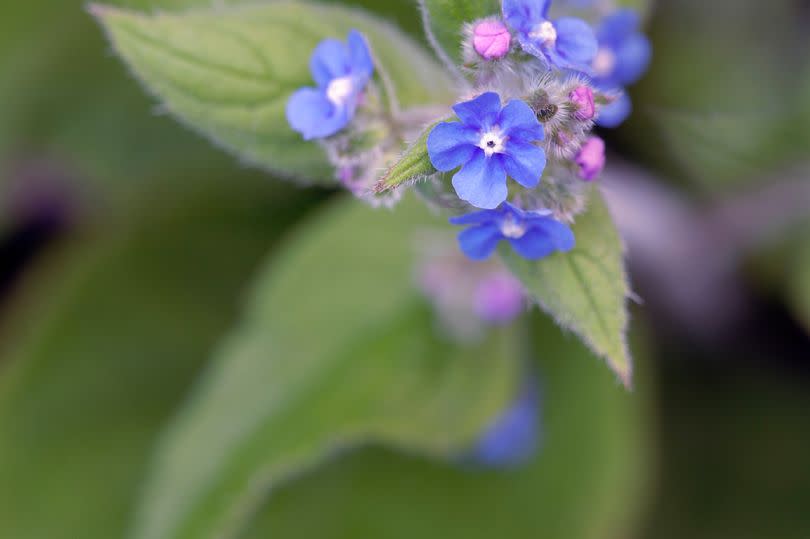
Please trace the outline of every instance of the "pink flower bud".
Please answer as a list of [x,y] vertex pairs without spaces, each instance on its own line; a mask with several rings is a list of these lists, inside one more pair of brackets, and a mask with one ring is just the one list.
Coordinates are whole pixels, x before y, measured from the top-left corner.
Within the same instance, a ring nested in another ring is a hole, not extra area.
[[590,136],[586,141],[581,148],[575,159],[575,161],[580,170],[580,176],[583,180],[592,181],[600,174],[604,167],[605,163],[605,143],[601,138],[594,136]]
[[505,272],[498,272],[487,277],[479,283],[475,291],[474,300],[475,311],[480,319],[491,324],[506,324],[516,318],[524,309],[524,294],[522,284],[510,274]]
[[511,44],[511,36],[508,29],[502,21],[493,19],[488,19],[476,23],[473,29],[473,47],[477,54],[481,57],[487,60],[493,60],[502,58],[508,54]]
[[575,117],[580,120],[584,121],[593,119],[595,114],[594,99],[593,93],[590,87],[583,85],[579,85],[569,95],[569,100],[573,103],[577,110]]

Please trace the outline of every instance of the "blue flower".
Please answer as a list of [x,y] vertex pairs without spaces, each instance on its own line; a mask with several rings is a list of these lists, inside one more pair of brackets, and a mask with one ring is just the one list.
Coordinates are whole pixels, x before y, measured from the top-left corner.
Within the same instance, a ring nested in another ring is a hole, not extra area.
[[532,379],[528,381],[512,404],[498,416],[480,438],[466,460],[484,466],[494,468],[504,468],[517,466],[526,463],[537,451],[540,437],[539,398],[536,380]]
[[613,128],[617,127],[625,121],[632,111],[632,101],[626,92],[622,92],[616,101],[602,107],[595,122],[601,127],[608,128]]
[[541,259],[557,251],[567,252],[574,248],[575,242],[574,234],[568,226],[554,219],[549,211],[524,211],[507,202],[496,210],[485,210],[471,213],[450,219],[451,224],[460,225],[474,225],[460,233],[458,237],[460,247],[466,256],[473,260],[483,260],[489,257],[501,240],[508,240],[513,250],[526,259],[533,260]]
[[439,171],[448,172],[460,166],[460,170],[453,176],[452,183],[458,196],[478,208],[494,209],[507,199],[507,174],[524,187],[531,188],[538,186],[546,161],[545,151],[532,143],[544,139],[543,128],[532,109],[524,102],[515,99],[502,108],[500,98],[497,93],[487,92],[472,100],[455,105],[453,109],[461,122],[446,122],[438,124],[430,133],[427,140],[427,148],[432,165]]
[[[605,91],[618,91],[635,82],[643,75],[650,63],[652,52],[650,41],[639,31],[640,21],[638,14],[633,9],[620,9],[604,19],[597,32],[599,48],[593,60],[591,72],[595,86]],[[629,99],[626,95],[602,110],[596,123],[604,127],[614,127],[622,123],[633,109]]]
[[298,90],[292,95],[287,104],[286,113],[287,119],[292,128],[302,134],[306,140],[329,137],[342,129],[352,120],[361,93],[369,82],[373,72],[373,61],[365,39],[356,29],[348,33],[348,39],[346,44],[335,39],[326,39],[317,46],[310,60],[310,70],[318,88],[305,87]]
[[541,60],[546,66],[587,72],[599,46],[593,31],[585,21],[576,18],[564,17],[551,22],[547,18],[551,0],[503,0],[503,14],[508,25],[516,32],[518,40],[525,51]]

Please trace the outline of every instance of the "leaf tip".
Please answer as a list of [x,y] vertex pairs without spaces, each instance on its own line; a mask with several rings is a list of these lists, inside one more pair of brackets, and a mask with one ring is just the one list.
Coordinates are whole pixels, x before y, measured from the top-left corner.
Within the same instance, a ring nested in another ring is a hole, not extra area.
[[91,16],[100,21],[102,21],[107,15],[116,10],[116,8],[108,5],[91,2],[91,3],[86,4],[85,9]]
[[608,354],[604,356],[607,363],[610,368],[617,376],[621,383],[627,391],[633,391],[634,387],[633,380],[633,364],[631,355],[625,341],[622,346],[621,355],[618,357]]
[[376,194],[381,194],[392,189],[393,188],[388,181],[392,171],[390,168],[383,176],[380,180],[377,181],[373,188],[373,192]]
[[614,366],[614,371],[618,376],[620,381],[626,390],[633,391],[634,387],[633,382],[633,375],[632,368],[629,363],[623,368],[619,369]]

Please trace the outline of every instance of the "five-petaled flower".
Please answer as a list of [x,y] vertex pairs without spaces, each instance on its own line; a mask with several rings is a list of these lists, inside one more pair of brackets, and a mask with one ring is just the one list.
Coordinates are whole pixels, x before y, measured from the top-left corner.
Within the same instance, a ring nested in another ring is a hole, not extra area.
[[354,116],[359,99],[372,75],[374,67],[372,57],[365,39],[357,30],[351,30],[348,35],[347,44],[332,38],[324,40],[315,48],[310,61],[310,70],[318,88],[307,87],[297,90],[288,101],[286,112],[287,119],[292,128],[302,134],[306,140],[329,137],[344,128]]
[[452,107],[461,122],[442,122],[432,129],[427,140],[427,148],[432,165],[439,171],[448,172],[460,166],[460,170],[453,176],[452,183],[458,196],[477,208],[494,209],[507,199],[507,174],[524,187],[533,188],[538,185],[546,162],[545,150],[532,143],[544,139],[543,127],[530,107],[524,101],[512,100],[502,108],[500,98],[497,93],[487,92],[472,100],[458,104]]
[[526,259],[537,260],[545,257],[556,251],[567,252],[574,248],[575,242],[574,234],[568,226],[552,217],[550,211],[525,211],[505,201],[501,207],[495,210],[479,211],[449,219],[451,223],[457,225],[473,225],[460,233],[458,238],[461,249],[472,260],[484,260],[491,255],[500,241],[506,240],[510,243],[513,250]]
[[566,16],[553,21],[547,19],[551,0],[503,0],[503,14],[507,23],[516,33],[523,50],[536,57],[549,67],[553,67],[587,72],[598,48],[597,40],[591,27],[583,20]]
[[[599,47],[592,63],[592,72],[594,84],[605,91],[618,91],[635,82],[643,75],[649,64],[652,52],[649,40],[639,31],[640,21],[638,14],[630,9],[620,9],[604,19],[597,31]],[[602,109],[596,123],[605,127],[614,127],[622,123],[630,113],[632,106],[629,98],[624,93],[618,100]]]

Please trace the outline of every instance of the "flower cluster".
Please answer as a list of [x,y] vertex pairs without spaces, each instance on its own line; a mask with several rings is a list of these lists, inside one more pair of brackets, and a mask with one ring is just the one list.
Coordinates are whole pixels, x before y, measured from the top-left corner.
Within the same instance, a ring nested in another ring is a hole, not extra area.
[[[482,13],[478,20],[464,21],[458,45],[462,65],[450,65],[448,50],[438,54],[459,82],[457,103],[440,107],[400,108],[383,66],[376,63],[368,42],[360,33],[351,30],[345,43],[331,38],[317,45],[309,65],[315,86],[297,90],[287,102],[287,116],[290,126],[307,140],[318,140],[335,169],[335,178],[354,195],[373,204],[393,204],[411,184],[424,201],[450,214],[449,223],[465,227],[458,233],[458,250],[446,247],[437,233],[418,243],[422,254],[415,276],[416,284],[433,306],[443,335],[469,343],[481,338],[487,326],[506,324],[522,314],[529,301],[522,283],[492,256],[495,251],[533,261],[573,250],[577,241],[571,226],[585,207],[589,190],[605,166],[605,141],[592,133],[594,126],[616,127],[632,110],[625,89],[640,78],[650,62],[650,42],[639,32],[640,17],[630,9],[603,11],[610,2],[587,0],[557,0],[565,7],[574,7],[585,19],[556,15],[561,6],[552,6],[552,0],[502,0],[500,13]],[[537,450],[539,435],[539,394],[532,376],[527,383],[466,454],[460,456],[463,462],[500,467],[523,463]]]
[[[309,64],[316,87],[299,89],[288,101],[287,114],[290,125],[306,139],[318,139],[335,167],[337,179],[354,194],[371,202],[393,203],[403,189],[374,189],[383,172],[396,164],[406,140],[421,140],[428,163],[416,168],[432,167],[435,172],[410,179],[425,200],[458,215],[449,219],[453,224],[470,226],[459,234],[460,250],[475,262],[489,258],[502,240],[521,257],[535,260],[574,248],[575,238],[570,226],[585,206],[588,190],[605,165],[605,143],[591,132],[595,126],[614,127],[630,113],[631,104],[624,89],[639,79],[648,66],[651,54],[650,42],[639,32],[640,17],[630,9],[601,11],[607,3],[578,0],[575,7],[586,19],[557,15],[550,0],[502,0],[501,11],[465,23],[460,44],[463,65],[447,67],[466,81],[459,88],[460,99],[451,108],[454,115],[432,109],[401,110],[381,97],[392,98],[379,71],[365,38],[356,31],[350,32],[346,44],[330,38],[318,45]],[[425,137],[418,137],[425,123],[431,125]]]

